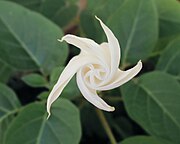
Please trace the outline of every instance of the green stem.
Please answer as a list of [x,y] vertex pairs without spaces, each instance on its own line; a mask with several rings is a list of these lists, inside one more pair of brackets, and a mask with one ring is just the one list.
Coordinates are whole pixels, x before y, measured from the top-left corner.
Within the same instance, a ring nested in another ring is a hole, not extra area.
[[10,115],[17,113],[20,109],[21,108],[16,108],[18,109],[14,109],[14,110],[7,113],[3,116],[0,118],[0,122],[2,122],[2,120],[3,120],[9,116]]
[[108,123],[102,111],[98,109],[96,109],[96,112],[100,120],[101,121],[104,128],[109,139],[111,143],[112,144],[117,144],[116,140],[114,136]]

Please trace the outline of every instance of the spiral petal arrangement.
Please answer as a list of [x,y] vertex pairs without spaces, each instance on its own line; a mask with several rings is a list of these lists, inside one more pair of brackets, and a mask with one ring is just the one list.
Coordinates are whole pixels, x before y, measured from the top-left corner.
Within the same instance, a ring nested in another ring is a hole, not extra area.
[[118,87],[131,79],[138,74],[142,67],[142,63],[140,60],[137,65],[130,69],[125,71],[119,70],[120,56],[120,48],[119,43],[117,39],[112,32],[100,19],[96,17],[103,29],[107,37],[108,42],[105,42],[99,45],[94,41],[90,39],[78,37],[70,34],[64,36],[60,41],[64,41],[77,47],[81,50],[80,54],[72,58],[67,65],[61,74],[57,82],[53,88],[48,98],[47,103],[47,111],[50,117],[50,108],[52,104],[60,95],[64,88],[75,74],[77,79],[77,84],[84,98],[94,105],[98,108],[107,111],[114,111],[115,109],[114,107],[110,106],[101,98],[97,95],[96,91],[103,91],[112,89]]

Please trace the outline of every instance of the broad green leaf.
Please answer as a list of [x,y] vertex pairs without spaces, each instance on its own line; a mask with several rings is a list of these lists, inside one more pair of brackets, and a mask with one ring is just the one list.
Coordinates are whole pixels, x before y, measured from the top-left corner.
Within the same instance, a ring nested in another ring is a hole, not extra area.
[[160,25],[160,37],[164,37],[174,35],[180,34],[180,3],[176,0],[155,0],[157,7],[159,15]]
[[[99,17],[105,22],[112,16],[113,16],[114,13],[120,9],[121,9],[121,7],[124,3],[124,2],[128,0],[106,0],[103,4],[98,7],[94,7],[96,8],[93,13],[93,15],[97,15]],[[97,2],[98,1],[94,2],[97,3]]]
[[9,0],[7,1],[11,1],[21,5],[32,10],[39,12],[47,16],[47,17],[51,17],[58,11],[62,9],[65,5],[65,1],[63,0],[48,0],[44,1],[40,0],[33,0],[29,1],[23,0]]
[[0,32],[1,30],[0,37],[1,37],[0,44],[0,58],[7,63],[10,67],[21,70],[30,70],[41,69],[41,71],[45,73],[49,73],[55,66],[63,65],[66,59],[67,55],[67,45],[64,43],[59,43],[56,38],[62,38],[63,34],[60,28],[59,28],[54,24],[42,16],[18,5],[10,2],[4,1],[0,1]]
[[9,66],[8,64],[0,59],[0,82],[2,82],[6,83],[11,75],[13,71],[14,70],[10,67]]
[[87,2],[87,9],[93,12],[97,9],[102,8],[100,7],[104,7],[104,5],[110,0],[97,0],[99,1],[95,0],[90,0],[88,1]]
[[[70,100],[77,98],[75,97],[81,96],[81,94],[77,85],[75,76],[74,76],[64,89],[61,95],[61,97],[69,99],[72,99]],[[57,81],[60,75],[64,68],[65,67],[58,67],[60,68],[55,68],[52,72],[50,76],[50,84],[52,88],[54,85]]]
[[57,13],[50,19],[53,21],[57,24],[62,27],[65,27],[66,28],[71,21],[73,21],[77,14],[78,9],[77,6],[73,5],[68,5],[70,6],[65,6],[61,9],[63,10],[57,11]]
[[154,136],[170,141],[174,144],[179,144],[180,142],[179,135],[180,137],[180,113],[179,115],[180,107],[179,103],[180,101],[180,86],[176,80],[170,75],[162,72],[152,72],[142,75],[140,78],[133,82],[133,81],[130,82],[121,87],[122,93],[126,108],[131,118],[139,124],[149,133]]
[[57,81],[64,68],[65,67],[57,67],[53,69],[50,75],[50,83],[53,88],[54,85]]
[[13,143],[22,144],[51,144],[49,143],[56,144],[78,144],[80,140],[81,135],[80,118],[79,112],[77,108],[69,101],[65,99],[59,99],[53,104],[51,117],[47,120],[47,115],[44,103],[34,103],[27,106],[20,112],[16,118],[11,124],[5,136],[5,139],[4,144],[15,144]]
[[122,51],[122,62],[123,64],[128,63],[135,63],[140,59],[147,59],[150,53],[153,49],[157,41],[158,35],[158,17],[155,5],[153,0],[138,0],[134,1],[130,0],[126,0],[123,4],[121,8],[116,11],[108,20],[108,24],[109,26],[112,30],[117,38],[119,39]]
[[179,35],[180,35],[180,3],[176,0],[155,0],[158,12],[159,18],[159,28],[160,26],[159,34],[160,38],[156,47],[155,51],[157,51],[161,53],[162,49],[163,51],[165,47],[166,48],[170,41],[171,41]]
[[77,15],[77,11],[78,11],[76,3],[77,3],[77,0],[44,0],[46,1],[38,0],[33,0],[29,1],[23,0],[8,0],[14,2],[15,2],[26,7],[30,9],[38,12],[42,14],[48,18],[53,21],[57,24],[61,26],[65,26]]
[[171,42],[169,44],[166,48],[165,51],[164,51],[159,59],[158,63],[156,67],[157,70],[163,71],[171,74],[178,80],[180,80],[180,68],[179,64],[180,60],[180,37],[178,37],[178,38]]
[[47,100],[49,93],[50,92],[45,91],[41,93],[37,96],[40,100]]
[[159,55],[162,53],[169,43],[178,37],[178,35],[173,35],[175,36],[163,37],[159,39],[153,52],[158,53],[159,53]]
[[117,0],[119,1],[115,0],[90,0],[91,1],[87,1],[87,10],[90,11],[93,16],[96,15],[105,21],[106,21],[108,17],[110,17],[113,13],[114,15],[114,12],[118,10],[120,7],[126,0]]
[[4,138],[4,135],[7,129],[7,128],[12,120],[14,116],[15,112],[16,113],[20,106],[20,103],[16,96],[16,95],[10,88],[5,85],[0,83],[0,142],[1,144]]
[[41,76],[43,75],[33,73],[31,74],[29,74],[22,77],[22,80],[28,85],[32,87],[48,87],[48,81],[44,78],[46,77]]
[[100,25],[97,20],[96,20],[94,15],[91,14],[93,13],[86,11],[85,11],[81,13],[80,18],[80,24],[81,32],[81,36],[86,37],[87,37],[96,41],[96,42],[101,43],[102,41],[102,36],[103,32],[101,27],[100,26]]
[[134,136],[136,137],[132,137],[128,138],[118,144],[165,144],[167,143],[162,143],[153,137],[147,136]]
[[123,4],[126,1],[124,0],[104,0],[100,1],[90,0],[92,1],[88,1],[87,10],[82,12],[80,18],[80,23],[82,34],[85,37],[91,38],[100,43],[102,42],[104,33],[99,23],[95,18],[95,14],[96,15],[99,17],[106,23],[107,19],[115,13],[115,9],[116,10],[120,9]]

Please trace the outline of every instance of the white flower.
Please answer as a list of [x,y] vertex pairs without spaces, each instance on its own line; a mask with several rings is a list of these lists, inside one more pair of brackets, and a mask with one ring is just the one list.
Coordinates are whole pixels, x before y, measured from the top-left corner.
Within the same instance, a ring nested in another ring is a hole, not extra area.
[[87,100],[98,108],[102,110],[109,111],[113,111],[116,109],[110,106],[103,100],[97,95],[96,90],[100,91],[109,90],[118,87],[133,78],[141,70],[142,66],[141,60],[138,62],[136,66],[126,71],[119,70],[120,56],[120,47],[118,41],[112,32],[100,19],[96,17],[99,21],[107,37],[108,42],[109,43],[105,42],[99,45],[94,41],[90,39],[78,37],[70,34],[64,36],[60,41],[64,41],[77,47],[80,48],[81,52],[80,54],[72,58],[67,65],[64,70],[61,74],[57,82],[53,88],[48,98],[47,103],[47,111],[50,117],[50,108],[52,104],[59,96],[65,87],[74,75],[76,72],[77,84],[82,94],[85,98]]

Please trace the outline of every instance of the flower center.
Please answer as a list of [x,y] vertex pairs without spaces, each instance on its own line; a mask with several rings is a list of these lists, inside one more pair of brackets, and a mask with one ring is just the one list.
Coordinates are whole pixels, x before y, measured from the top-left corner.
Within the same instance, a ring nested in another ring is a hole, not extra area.
[[101,82],[105,80],[107,76],[106,69],[100,65],[98,64],[91,64],[87,65],[87,66],[83,68],[84,82],[85,80],[86,85],[92,88],[96,88],[96,87],[100,86]]

